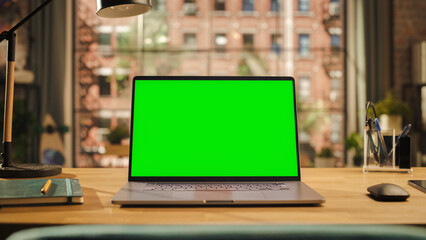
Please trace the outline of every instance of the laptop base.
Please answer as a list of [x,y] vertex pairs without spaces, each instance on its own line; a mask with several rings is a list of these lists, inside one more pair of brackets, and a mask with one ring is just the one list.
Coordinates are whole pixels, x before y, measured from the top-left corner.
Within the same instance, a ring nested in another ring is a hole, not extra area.
[[284,182],[289,188],[285,190],[271,191],[267,190],[249,191],[228,190],[218,191],[147,191],[145,188],[147,183],[141,182],[127,182],[116,195],[111,200],[112,204],[130,205],[134,206],[139,205],[201,205],[280,205],[287,204],[294,205],[319,204],[325,202],[324,198],[308,186],[302,182],[296,181],[292,182]]

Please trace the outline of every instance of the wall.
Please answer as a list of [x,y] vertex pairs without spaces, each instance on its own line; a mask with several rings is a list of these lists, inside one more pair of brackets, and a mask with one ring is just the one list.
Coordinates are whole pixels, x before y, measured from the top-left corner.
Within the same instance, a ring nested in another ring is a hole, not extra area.
[[412,145],[413,163],[420,167],[426,163],[426,140],[425,126],[422,126],[422,105],[421,107],[422,98],[419,91],[414,84],[414,78],[412,72],[413,60],[412,62],[413,52],[413,44],[426,40],[426,1],[422,0],[393,0],[393,7],[392,17],[393,25],[393,61],[392,72],[394,88],[397,96],[408,103],[411,107],[413,111],[413,115],[409,122],[413,124],[413,130],[411,136],[414,144]]
[[[412,46],[413,44],[426,39],[426,1],[422,0],[394,0],[393,3],[393,80],[395,89],[401,89],[405,83],[411,83],[413,82],[411,65],[412,67]],[[401,97],[402,91],[396,93]]]

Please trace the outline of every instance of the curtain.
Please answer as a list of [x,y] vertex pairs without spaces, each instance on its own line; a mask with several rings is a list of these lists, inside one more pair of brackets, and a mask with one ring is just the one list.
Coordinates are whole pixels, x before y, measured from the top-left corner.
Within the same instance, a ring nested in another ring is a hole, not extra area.
[[[31,68],[34,72],[35,78],[34,83],[39,86],[39,97],[38,101],[40,112],[38,120],[41,125],[46,114],[50,114],[58,127],[65,126],[72,128],[72,90],[72,19],[72,0],[64,0],[62,1],[53,1],[45,8],[30,20],[31,27],[31,43],[30,50],[31,54],[30,61]],[[64,166],[71,167],[73,157],[72,152],[73,148],[72,141],[72,133],[61,134],[64,145],[64,153],[65,162]],[[44,1],[40,0],[30,0],[32,10],[37,7]]]
[[[65,25],[66,1],[53,1],[30,21],[31,25],[31,55],[30,62],[35,75],[35,83],[39,85],[40,89],[40,115],[39,117],[40,123],[46,114],[51,114],[58,126],[63,125],[64,121],[63,107],[64,103],[63,94],[64,96],[65,54]],[[38,0],[31,0],[31,10],[40,5],[44,1]],[[67,89],[67,91],[72,91],[72,89]]]

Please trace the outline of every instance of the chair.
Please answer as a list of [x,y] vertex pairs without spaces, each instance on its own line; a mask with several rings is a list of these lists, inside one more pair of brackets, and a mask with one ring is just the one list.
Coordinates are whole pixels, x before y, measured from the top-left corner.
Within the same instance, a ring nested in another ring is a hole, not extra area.
[[172,239],[182,239],[195,240],[202,239],[211,240],[215,239],[226,240],[237,240],[241,239],[248,240],[279,240],[288,239],[301,240],[316,239],[333,240],[337,239],[354,240],[378,239],[389,240],[426,240],[426,229],[418,227],[391,225],[218,225],[112,225],[67,225],[23,230],[11,235],[7,240],[28,240],[32,239],[36,240],[47,240],[56,239],[60,240],[71,239],[118,239],[122,240],[133,239],[167,240]]

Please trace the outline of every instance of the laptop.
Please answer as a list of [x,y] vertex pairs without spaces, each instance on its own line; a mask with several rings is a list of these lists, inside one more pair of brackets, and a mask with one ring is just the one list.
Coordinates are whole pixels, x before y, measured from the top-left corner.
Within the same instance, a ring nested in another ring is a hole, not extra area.
[[298,140],[295,83],[293,77],[218,77],[136,76],[133,80],[131,131],[128,181],[112,199],[112,204],[131,205],[222,205],[285,204],[319,204],[325,201],[323,197],[301,181]]

